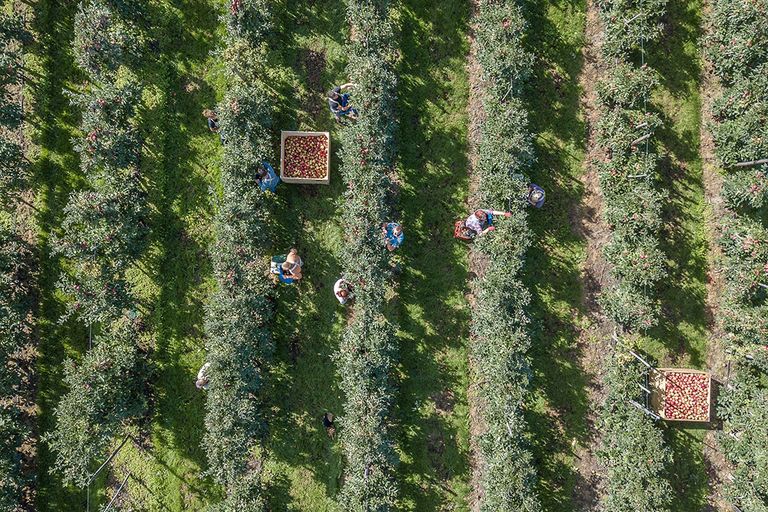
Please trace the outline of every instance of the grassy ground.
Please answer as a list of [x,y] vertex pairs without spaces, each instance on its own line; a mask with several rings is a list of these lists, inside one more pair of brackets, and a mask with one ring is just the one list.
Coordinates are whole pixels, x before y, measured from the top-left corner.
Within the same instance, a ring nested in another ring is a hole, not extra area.
[[270,499],[273,510],[338,510],[335,496],[339,489],[341,473],[341,446],[327,437],[320,418],[325,411],[342,416],[342,397],[337,385],[336,366],[332,359],[345,323],[345,310],[333,296],[333,285],[341,273],[340,253],[343,233],[339,220],[344,187],[339,174],[339,149],[344,143],[328,109],[325,92],[333,86],[345,82],[343,45],[347,37],[343,18],[338,17],[338,3],[323,0],[312,2],[280,2],[274,6],[276,26],[287,28],[274,35],[268,81],[276,98],[277,113],[274,124],[275,153],[279,155],[279,130],[331,131],[331,185],[325,186],[279,185],[274,216],[280,229],[274,240],[275,253],[286,253],[292,246],[297,248],[304,262],[304,277],[298,285],[277,287],[277,313],[274,334],[277,351],[266,394],[271,401],[267,472],[271,481]]
[[529,222],[536,239],[526,259],[526,283],[532,293],[532,364],[534,372],[533,397],[528,414],[539,476],[538,490],[545,511],[573,511],[572,496],[578,475],[574,468],[574,447],[588,443],[586,417],[588,404],[585,388],[586,380],[576,361],[579,324],[587,321],[581,307],[582,284],[580,275],[585,255],[585,243],[575,231],[571,218],[580,201],[584,186],[579,181],[583,168],[586,129],[579,102],[581,92],[577,82],[582,65],[581,49],[584,43],[585,5],[583,1],[548,0],[527,3],[530,27],[528,45],[537,57],[534,76],[528,93],[531,130],[537,135],[536,148],[538,163],[531,173],[531,180],[547,189],[547,203],[543,209],[530,211]]
[[399,472],[403,510],[465,510],[469,491],[467,378],[468,374],[467,342],[469,313],[467,300],[468,264],[467,248],[452,238],[453,220],[466,215],[468,188],[468,125],[467,102],[469,91],[467,70],[469,2],[463,0],[433,1],[406,0],[396,5],[400,24],[402,58],[399,67],[398,114],[400,123],[398,176],[401,181],[399,204],[406,240],[399,254],[400,276],[399,302],[400,385],[396,416],[400,426],[399,450],[401,457]]
[[194,388],[194,380],[204,357],[204,305],[212,289],[211,268],[207,250],[213,236],[211,229],[212,208],[208,189],[218,183],[219,138],[210,133],[201,114],[202,108],[213,107],[222,90],[221,65],[212,51],[219,47],[223,32],[218,19],[225,2],[214,0],[186,1],[183,8],[168,0],[152,4],[146,18],[139,22],[147,31],[151,51],[141,71],[147,85],[140,122],[146,138],[143,165],[152,209],[150,249],[133,276],[154,337],[150,359],[154,370],[151,385],[152,417],[146,428],[146,444],[140,449],[129,446],[115,461],[121,475],[130,471],[129,493],[133,505],[152,510],[196,510],[216,496],[217,490],[211,481],[200,476],[207,463],[200,444],[203,432],[204,396]]
[[[643,348],[663,365],[706,369],[706,355],[710,321],[706,303],[708,237],[705,223],[708,213],[702,179],[702,163],[699,150],[701,102],[699,92],[701,69],[700,45],[702,0],[687,0],[669,4],[666,22],[667,31],[658,46],[651,49],[648,56],[649,63],[660,72],[661,85],[652,98],[653,107],[660,112],[664,120],[664,128],[657,134],[664,156],[661,167],[663,187],[671,193],[664,209],[665,225],[661,247],[668,256],[669,276],[661,288],[663,311],[661,325],[650,332]],[[675,463],[672,468],[672,482],[676,493],[673,508],[680,511],[699,511],[705,506],[708,493],[707,475],[702,451],[704,431],[699,429],[669,428],[666,432],[667,441],[673,450]]]

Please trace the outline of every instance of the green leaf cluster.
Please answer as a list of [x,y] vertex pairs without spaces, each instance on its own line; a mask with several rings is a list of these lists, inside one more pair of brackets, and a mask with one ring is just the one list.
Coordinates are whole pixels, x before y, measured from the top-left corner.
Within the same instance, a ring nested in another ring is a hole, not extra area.
[[31,435],[29,424],[24,418],[18,398],[30,384],[25,371],[19,363],[23,352],[30,343],[33,327],[33,299],[30,284],[35,277],[30,266],[34,253],[31,246],[11,229],[0,223],[0,362],[0,447],[0,510],[18,510],[23,487],[30,484],[29,476],[24,473],[22,466],[22,456],[18,449]]
[[764,0],[715,0],[710,13],[707,55],[723,89],[713,103],[711,129],[715,143],[715,153],[724,168],[722,195],[726,209],[719,221],[718,241],[722,254],[719,264],[723,270],[724,282],[719,312],[726,348],[735,366],[735,376],[725,387],[719,399],[718,412],[724,422],[719,440],[727,459],[734,469],[724,486],[725,494],[733,505],[744,511],[759,512],[768,510],[768,480],[764,474],[768,461],[768,434],[767,430],[768,390],[765,379],[768,371],[768,273],[768,165],[733,167],[738,163],[768,158],[768,25],[768,3]]
[[3,12],[0,15],[0,423],[0,510],[16,511],[21,509],[23,498],[32,482],[29,472],[24,469],[21,448],[32,436],[28,414],[24,407],[31,385],[27,352],[32,341],[34,304],[32,286],[36,277],[31,267],[36,252],[22,237],[25,226],[12,222],[22,193],[29,189],[28,163],[19,142],[18,133],[23,120],[18,98],[14,92],[20,85],[23,74],[23,57],[26,45],[33,40],[20,16]]
[[[596,162],[603,199],[603,220],[610,229],[610,237],[602,253],[611,267],[612,285],[600,295],[600,303],[605,313],[623,331],[642,331],[657,324],[660,311],[657,289],[659,283],[666,277],[665,256],[660,248],[661,208],[665,195],[660,186],[657,167],[659,159],[652,136],[661,125],[660,116],[649,111],[648,100],[660,81],[656,72],[644,62],[646,44],[660,36],[660,19],[665,14],[666,0],[598,0],[603,39],[600,57],[608,68],[600,77],[597,87],[598,120],[595,132],[595,141],[600,153]],[[608,358],[604,386],[607,392],[599,417],[601,444],[598,456],[605,469],[605,487],[600,500],[600,509],[611,512],[645,510],[670,511],[672,491],[665,467],[671,462],[670,450],[664,445],[662,433],[648,416],[630,402],[642,403],[639,385],[643,369],[621,343]]]
[[666,475],[666,467],[672,463],[671,451],[664,445],[663,434],[649,419],[647,415],[630,402],[644,403],[640,386],[645,368],[627,351],[627,347],[619,345],[607,362],[607,372],[604,382],[607,393],[599,413],[598,429],[602,436],[598,456],[605,468],[604,479],[608,488],[601,501],[600,510],[609,512],[662,511],[670,510],[672,489]]
[[339,498],[342,509],[357,512],[395,510],[398,494],[395,477],[397,459],[391,435],[393,392],[391,377],[397,350],[394,326],[384,317],[385,295],[392,279],[388,255],[382,241],[380,225],[390,219],[391,183],[394,161],[394,103],[397,83],[394,71],[395,54],[393,28],[389,20],[389,2],[385,0],[346,0],[345,5],[352,36],[347,48],[349,80],[357,85],[353,92],[355,105],[360,110],[360,119],[347,125],[343,133],[345,142],[341,155],[341,175],[347,187],[344,197],[344,213],[345,237],[342,252],[344,278],[355,285],[356,299],[336,356],[337,368],[345,398],[341,437],[346,463],[344,481]]
[[209,462],[208,474],[225,488],[225,499],[210,509],[218,511],[265,511],[266,499],[262,477],[263,438],[266,433],[264,414],[263,380],[270,367],[274,347],[269,327],[274,312],[270,297],[271,285],[267,273],[272,227],[268,209],[269,195],[261,192],[256,179],[258,169],[262,162],[271,160],[272,147],[270,134],[272,107],[264,93],[265,85],[260,77],[264,64],[264,40],[271,14],[270,2],[260,0],[243,0],[235,11],[233,6],[223,18],[228,29],[224,52],[227,62],[228,88],[217,109],[224,142],[220,181],[221,190],[214,222],[216,240],[211,250],[214,274],[218,287],[207,306],[205,327],[209,385],[206,402],[205,431],[202,445]]
[[599,116],[594,137],[600,152],[597,163],[604,206],[603,218],[611,230],[603,255],[610,264],[613,282],[599,299],[606,314],[623,329],[644,330],[657,324],[661,307],[656,292],[659,282],[666,277],[665,256],[659,248],[661,224],[661,206],[666,196],[660,188],[657,169],[658,158],[653,141],[653,134],[662,125],[658,115],[648,111],[647,103],[652,91],[659,83],[657,73],[642,61],[645,43],[659,36],[659,18],[664,12],[666,0],[605,0],[598,3],[604,38],[600,57],[611,66],[601,77],[597,85],[597,105]]
[[477,58],[481,68],[483,117],[479,129],[478,162],[475,171],[479,180],[473,207],[510,211],[512,217],[498,221],[495,231],[476,240],[472,252],[481,269],[472,284],[474,295],[471,323],[470,344],[482,429],[478,437],[481,493],[480,510],[486,512],[517,510],[532,512],[542,510],[536,490],[536,473],[532,454],[526,440],[528,429],[524,416],[524,409],[532,373],[527,353],[530,347],[527,309],[531,296],[521,281],[521,274],[531,235],[527,221],[525,197],[528,183],[524,175],[534,162],[533,139],[528,127],[528,118],[521,92],[532,71],[534,58],[524,47],[524,37],[528,28],[522,3],[511,0],[486,0],[481,2],[475,19]]
[[23,120],[21,108],[11,91],[20,84],[23,74],[23,49],[33,39],[20,16],[0,13],[0,130],[2,134],[0,138],[0,206],[7,208],[18,200],[20,193],[29,187],[29,165],[15,135]]

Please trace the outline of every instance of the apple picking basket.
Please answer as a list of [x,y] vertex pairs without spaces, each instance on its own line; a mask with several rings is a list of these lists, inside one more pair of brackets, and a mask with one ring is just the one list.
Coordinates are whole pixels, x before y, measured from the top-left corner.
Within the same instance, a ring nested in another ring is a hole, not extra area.
[[[281,131],[280,175],[280,179],[285,183],[298,184],[315,184],[328,185],[330,182],[330,161],[331,149],[329,132],[286,131]],[[325,136],[327,140],[327,152],[326,175],[322,178],[312,178],[290,177],[285,176],[284,172],[285,164],[285,142],[288,137],[315,137],[317,136]]]
[[[651,373],[649,377],[650,391],[650,406],[653,411],[666,421],[675,422],[709,422],[711,419],[711,396],[712,390],[711,375],[709,372],[691,369],[671,368],[658,368],[657,371]],[[670,374],[685,374],[706,375],[707,394],[706,411],[706,420],[698,418],[670,418],[665,415],[666,394],[667,376]]]

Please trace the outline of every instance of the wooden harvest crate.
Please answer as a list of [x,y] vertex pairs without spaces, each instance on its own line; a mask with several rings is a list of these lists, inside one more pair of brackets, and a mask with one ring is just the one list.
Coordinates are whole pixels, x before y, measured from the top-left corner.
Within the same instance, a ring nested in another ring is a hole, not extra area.
[[[330,138],[329,132],[315,132],[293,131],[281,131],[281,150],[280,173],[281,180],[286,183],[301,184],[317,184],[328,185],[330,182],[330,157],[331,153]],[[327,140],[326,174],[323,178],[313,178],[291,177],[285,175],[285,142],[288,137],[316,137],[318,136],[325,136]]]
[[[657,371],[651,373],[649,381],[651,393],[650,396],[650,408],[663,419],[667,421],[672,421],[683,422],[687,421],[702,422],[709,422],[711,419],[711,395],[712,391],[711,376],[709,372],[691,369],[671,368],[658,368]],[[702,375],[706,377],[706,403],[701,403],[703,399],[696,402],[700,406],[705,409],[705,413],[706,419],[693,417],[671,417],[666,413],[667,397],[668,391],[667,387],[669,374],[696,375]]]

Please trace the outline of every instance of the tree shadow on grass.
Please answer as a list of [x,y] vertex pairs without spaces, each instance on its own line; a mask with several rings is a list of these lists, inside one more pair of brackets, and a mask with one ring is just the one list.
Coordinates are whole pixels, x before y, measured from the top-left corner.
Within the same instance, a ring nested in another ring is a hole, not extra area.
[[711,313],[707,310],[706,289],[708,269],[702,167],[699,150],[700,102],[698,98],[698,86],[702,70],[698,50],[702,36],[701,21],[701,4],[696,0],[670,4],[665,21],[665,35],[658,44],[649,49],[648,62],[658,70],[662,78],[662,86],[653,99],[653,107],[661,115],[663,123],[655,138],[661,145],[662,158],[659,167],[662,187],[670,193],[663,209],[664,226],[661,248],[667,256],[669,277],[661,284],[659,291],[663,306],[660,325],[648,333],[669,352],[663,359],[676,361],[688,356],[692,365],[699,367],[705,364],[706,340]]
[[342,418],[343,402],[333,359],[345,322],[345,310],[334,297],[333,285],[341,274],[340,254],[343,236],[340,208],[345,187],[339,174],[341,140],[340,129],[328,111],[324,91],[334,85],[345,82],[342,46],[346,40],[346,23],[336,3],[325,0],[275,5],[275,26],[289,29],[271,34],[267,79],[270,97],[274,99],[273,136],[275,168],[279,168],[280,130],[328,131],[331,135],[331,181],[329,186],[281,184],[271,205],[272,254],[283,254],[295,246],[304,261],[303,280],[295,285],[275,285],[276,314],[272,329],[276,352],[265,393],[269,401],[268,467],[275,478],[269,483],[271,505],[277,510],[335,510],[342,469],[341,444],[327,438],[320,418],[327,410]]
[[666,14],[661,21],[664,28],[661,38],[649,48],[648,61],[651,66],[659,72],[662,87],[672,93],[677,99],[690,95],[691,87],[699,83],[702,73],[699,49],[703,40],[704,23],[702,17],[702,5],[701,0],[686,0],[678,2],[668,2],[666,9]]
[[461,1],[435,2],[409,0],[398,4],[402,58],[399,64],[398,113],[400,128],[398,140],[400,193],[398,198],[406,240],[397,257],[403,270],[398,291],[400,363],[401,374],[396,412],[401,462],[398,472],[402,507],[406,510],[434,510],[453,507],[466,508],[469,491],[468,402],[468,356],[467,352],[469,313],[466,297],[468,290],[467,248],[452,238],[453,220],[463,216],[468,189],[468,159],[466,99],[469,93],[465,68],[468,49],[469,3]]
[[[151,359],[156,369],[152,384],[154,419],[151,434],[153,455],[161,470],[195,482],[184,491],[203,503],[215,495],[215,487],[210,479],[199,479],[199,471],[208,465],[201,444],[204,431],[204,396],[194,387],[194,378],[203,359],[204,335],[204,306],[208,293],[207,281],[212,271],[207,248],[212,241],[210,187],[215,184],[219,140],[209,132],[201,113],[202,109],[215,105],[216,94],[207,77],[210,53],[215,49],[219,12],[204,1],[151,5],[147,17],[151,48],[141,70],[151,98],[140,112],[140,125],[145,141],[142,167],[152,208],[150,249],[142,262],[148,270],[153,285],[141,287],[151,304],[149,319],[155,338]],[[161,485],[163,478],[153,479],[144,474],[146,486]]]
[[527,414],[539,479],[539,494],[544,510],[574,511],[574,493],[580,476],[574,469],[574,443],[589,445],[590,435],[587,417],[590,406],[586,390],[590,378],[579,365],[579,323],[588,321],[582,303],[583,286],[582,275],[585,245],[577,214],[585,188],[581,181],[586,140],[586,127],[581,110],[581,89],[577,80],[583,67],[584,21],[585,4],[581,1],[550,0],[543,2],[527,2],[526,17],[529,23],[526,45],[536,58],[533,77],[526,91],[531,131],[537,135],[536,146],[537,162],[529,174],[532,181],[541,185],[547,192],[547,202],[542,210],[530,210],[529,221],[535,240],[526,258],[524,281],[533,294],[529,311],[532,319],[530,356],[534,373],[531,402]]
[[[668,4],[663,38],[649,49],[648,61],[661,75],[661,86],[652,99],[653,107],[662,116],[663,126],[654,136],[661,146],[662,159],[659,167],[662,187],[670,193],[663,207],[664,227],[660,246],[668,258],[668,276],[658,289],[663,307],[660,325],[648,332],[650,350],[664,364],[691,366],[701,368],[705,366],[711,314],[707,307],[708,245],[705,222],[705,202],[700,149],[700,120],[701,104],[698,95],[702,71],[699,51],[702,38],[702,3],[698,0],[688,0]],[[670,426],[665,432],[666,443],[672,449],[674,462],[670,470],[670,480],[675,491],[672,509],[682,511],[697,511],[706,506],[708,491],[708,477],[702,449],[703,433]]]

